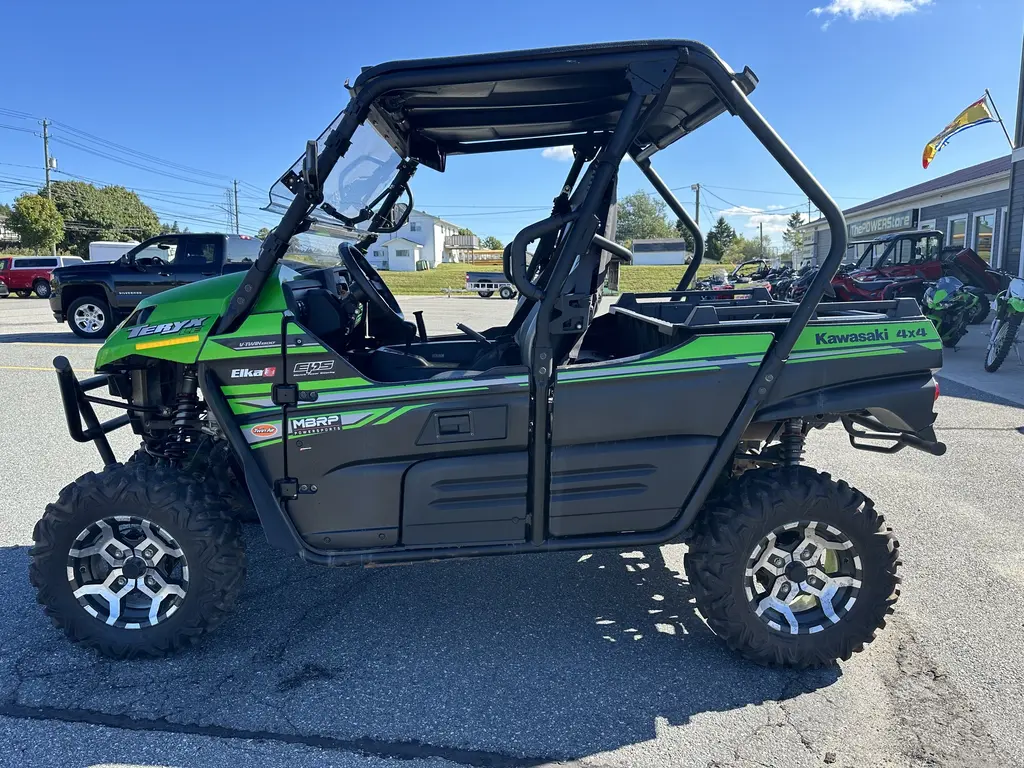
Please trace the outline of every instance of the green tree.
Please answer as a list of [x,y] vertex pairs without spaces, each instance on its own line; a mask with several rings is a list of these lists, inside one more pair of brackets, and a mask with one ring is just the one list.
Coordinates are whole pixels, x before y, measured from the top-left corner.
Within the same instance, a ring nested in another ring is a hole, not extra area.
[[684,240],[687,248],[691,254],[694,252],[695,244],[694,238],[688,229],[683,224],[682,219],[677,219],[675,225],[675,230],[678,236]]
[[721,261],[737,236],[736,231],[723,217],[719,217],[714,226],[706,237],[706,257],[713,261]]
[[110,240],[115,241],[142,240],[159,234],[162,226],[156,214],[133,192],[123,187],[117,186],[98,188],[91,184],[79,181],[55,181],[50,184],[54,202],[65,222],[65,233],[59,247],[71,253],[84,256],[88,253],[88,243],[97,240]]
[[22,245],[28,248],[48,249],[64,237],[64,221],[53,202],[44,196],[32,194],[25,194],[17,198],[7,224],[19,237]]
[[677,236],[677,230],[667,221],[665,202],[644,191],[637,191],[619,200],[615,240],[627,247],[631,247],[634,240],[649,238],[669,238]]
[[722,261],[729,263],[739,263],[760,258],[771,259],[774,255],[774,247],[769,233],[764,235],[763,244],[758,236],[748,238],[737,234],[724,255]]
[[791,254],[801,249],[803,245],[803,233],[798,229],[803,223],[803,219],[800,212],[793,212],[787,223],[787,228],[783,235],[783,240],[789,253]]
[[257,233],[256,237],[261,240],[266,240],[270,233],[270,229],[266,227],[262,227]]
[[497,238],[493,236],[487,236],[481,241],[481,245],[484,249],[495,250],[500,250],[504,248],[504,244]]
[[6,219],[11,215],[12,211],[11,206],[4,204],[0,204],[0,220]]
[[475,235],[471,229],[464,227],[460,227],[458,230],[458,234],[464,236],[470,236]]
[[160,234],[176,234],[181,232],[177,221],[175,221],[170,225],[165,224],[167,223],[161,223]]

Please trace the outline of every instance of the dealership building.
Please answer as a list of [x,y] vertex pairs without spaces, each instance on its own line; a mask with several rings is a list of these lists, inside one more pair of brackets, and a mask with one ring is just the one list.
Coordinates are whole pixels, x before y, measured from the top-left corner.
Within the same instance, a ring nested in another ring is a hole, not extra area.
[[[1011,156],[1007,155],[944,175],[845,210],[850,246],[847,253],[847,260],[856,260],[865,248],[855,244],[859,241],[869,241],[878,235],[911,229],[936,229],[944,232],[944,246],[957,248],[970,247],[994,267],[1024,276],[1020,242],[1008,242],[1015,235],[1020,240],[1021,228],[1009,224]],[[799,261],[819,264],[824,260],[831,242],[829,229],[823,218],[803,225],[804,245]]]

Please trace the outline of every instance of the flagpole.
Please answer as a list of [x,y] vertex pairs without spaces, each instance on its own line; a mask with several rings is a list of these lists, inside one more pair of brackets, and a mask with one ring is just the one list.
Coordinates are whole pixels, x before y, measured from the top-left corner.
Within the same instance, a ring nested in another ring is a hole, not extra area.
[[993,99],[988,89],[986,87],[985,92],[986,97],[991,104],[994,112],[1007,140],[1011,150],[1011,153],[1014,149],[1014,144],[1005,126]]

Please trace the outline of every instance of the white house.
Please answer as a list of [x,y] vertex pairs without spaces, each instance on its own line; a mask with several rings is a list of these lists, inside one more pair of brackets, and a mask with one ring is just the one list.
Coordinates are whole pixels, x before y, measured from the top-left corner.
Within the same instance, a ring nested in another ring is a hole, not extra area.
[[415,271],[417,261],[423,260],[423,245],[403,237],[397,237],[386,241],[376,243],[369,254],[368,259],[377,270],[403,271]]
[[681,238],[651,238],[649,239],[635,239],[632,244],[633,260],[633,265],[684,265],[689,257],[685,240]]
[[[448,261],[457,260],[454,256],[456,250],[446,246],[446,239],[458,236],[459,227],[440,218],[418,210],[414,210],[405,226],[395,233],[384,235],[369,249],[368,260],[378,269],[403,270],[415,270],[415,261],[426,260],[431,268]],[[396,254],[419,249],[419,254],[406,254],[401,256]],[[407,261],[410,255],[414,257],[411,262]],[[410,263],[411,267],[398,266]],[[405,242],[391,244],[397,240]]]

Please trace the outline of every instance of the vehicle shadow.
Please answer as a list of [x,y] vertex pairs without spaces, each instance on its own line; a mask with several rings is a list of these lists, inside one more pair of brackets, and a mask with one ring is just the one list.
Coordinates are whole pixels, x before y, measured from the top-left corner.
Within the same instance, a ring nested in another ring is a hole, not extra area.
[[788,698],[832,685],[841,676],[838,666],[809,672],[760,668],[729,652],[696,615],[688,585],[678,571],[680,547],[653,548],[630,553],[602,552],[508,557],[372,569],[318,570],[269,548],[257,527],[247,531],[250,572],[237,612],[195,648],[165,660],[113,662],[71,645],[45,619],[26,583],[27,549],[0,550],[0,579],[18,586],[0,595],[0,614],[7,616],[0,638],[0,712],[17,707],[53,707],[168,723],[203,724],[258,733],[353,739],[368,738],[543,759],[573,759],[656,738],[656,720],[682,726],[695,715]]
[[43,332],[26,332],[0,333],[0,343],[8,343],[17,342],[81,345],[99,346],[103,340],[89,340],[80,338],[65,328],[63,331]]

